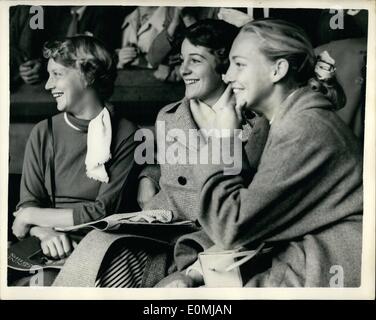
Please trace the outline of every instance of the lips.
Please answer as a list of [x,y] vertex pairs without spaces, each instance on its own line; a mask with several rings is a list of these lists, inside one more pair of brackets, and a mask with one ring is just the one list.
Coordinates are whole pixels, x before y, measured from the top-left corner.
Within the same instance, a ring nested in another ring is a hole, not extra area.
[[197,83],[199,80],[197,79],[184,79],[185,84],[189,85]]
[[236,94],[243,90],[243,88],[236,87],[232,87],[232,90],[234,94]]
[[65,93],[61,92],[53,92],[52,94],[55,99],[59,98]]

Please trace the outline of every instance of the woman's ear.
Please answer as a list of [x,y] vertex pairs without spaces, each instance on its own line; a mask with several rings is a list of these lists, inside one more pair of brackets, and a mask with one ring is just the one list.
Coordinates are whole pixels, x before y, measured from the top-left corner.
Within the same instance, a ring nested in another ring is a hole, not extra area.
[[276,83],[283,79],[287,74],[289,69],[289,62],[285,59],[279,59],[275,61],[272,71],[272,76],[271,76],[273,84],[274,83]]
[[89,83],[85,75],[81,73],[81,78],[83,85],[83,86],[85,89],[89,87]]

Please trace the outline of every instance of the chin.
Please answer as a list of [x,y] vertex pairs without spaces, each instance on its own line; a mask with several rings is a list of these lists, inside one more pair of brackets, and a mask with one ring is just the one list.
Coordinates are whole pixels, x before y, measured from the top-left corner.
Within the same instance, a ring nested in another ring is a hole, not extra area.
[[185,93],[185,97],[188,99],[192,99],[195,98],[195,95],[191,93],[186,91]]
[[187,91],[186,89],[185,94],[186,98],[191,99],[200,99],[202,98],[202,94],[200,94],[200,93],[196,91],[198,90],[192,91],[194,90],[189,90]]
[[65,110],[65,106],[61,105],[57,105],[58,112],[59,111],[61,112]]
[[65,104],[57,104],[57,107],[58,111],[63,112],[65,112],[67,109],[67,105]]

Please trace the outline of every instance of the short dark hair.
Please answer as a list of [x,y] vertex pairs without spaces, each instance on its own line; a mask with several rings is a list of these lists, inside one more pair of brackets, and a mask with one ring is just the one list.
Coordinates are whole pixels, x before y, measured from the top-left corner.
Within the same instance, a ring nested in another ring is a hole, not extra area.
[[199,21],[185,30],[184,38],[189,40],[194,46],[202,46],[208,48],[218,61],[218,65],[216,71],[221,74],[224,74],[227,70],[229,66],[229,53],[233,42],[239,31],[237,27],[222,20],[209,19],[205,19]]
[[63,38],[65,39],[46,42],[44,45],[43,54],[46,59],[52,59],[61,64],[67,67],[75,68],[79,70],[92,88],[96,91],[100,98],[104,100],[108,99],[113,93],[115,78],[116,80],[116,65],[112,56],[101,41],[94,37],[85,35],[78,35],[78,36]]

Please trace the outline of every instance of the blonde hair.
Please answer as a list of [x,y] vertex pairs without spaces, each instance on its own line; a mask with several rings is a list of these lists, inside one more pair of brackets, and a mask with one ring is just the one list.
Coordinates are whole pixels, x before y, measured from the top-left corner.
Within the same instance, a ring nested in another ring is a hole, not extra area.
[[288,79],[293,81],[296,85],[301,86],[309,85],[313,91],[322,92],[332,103],[334,108],[338,109],[344,106],[346,102],[346,98],[342,88],[334,78],[329,81],[322,81],[317,78],[314,71],[317,60],[314,50],[310,41],[304,30],[297,26],[286,21],[275,19],[260,19],[248,23],[241,29],[240,33],[253,33],[259,38],[261,44],[259,50],[265,57],[271,61],[275,61],[282,58],[289,62],[289,70],[287,75]]
[[46,59],[52,59],[61,64],[67,67],[75,68],[81,72],[91,87],[95,89],[98,94],[102,99],[106,100],[112,95],[114,87],[114,82],[116,78],[116,64],[109,52],[101,41],[91,36],[82,35],[71,37],[67,37],[60,41],[52,41],[44,43],[43,54]]

